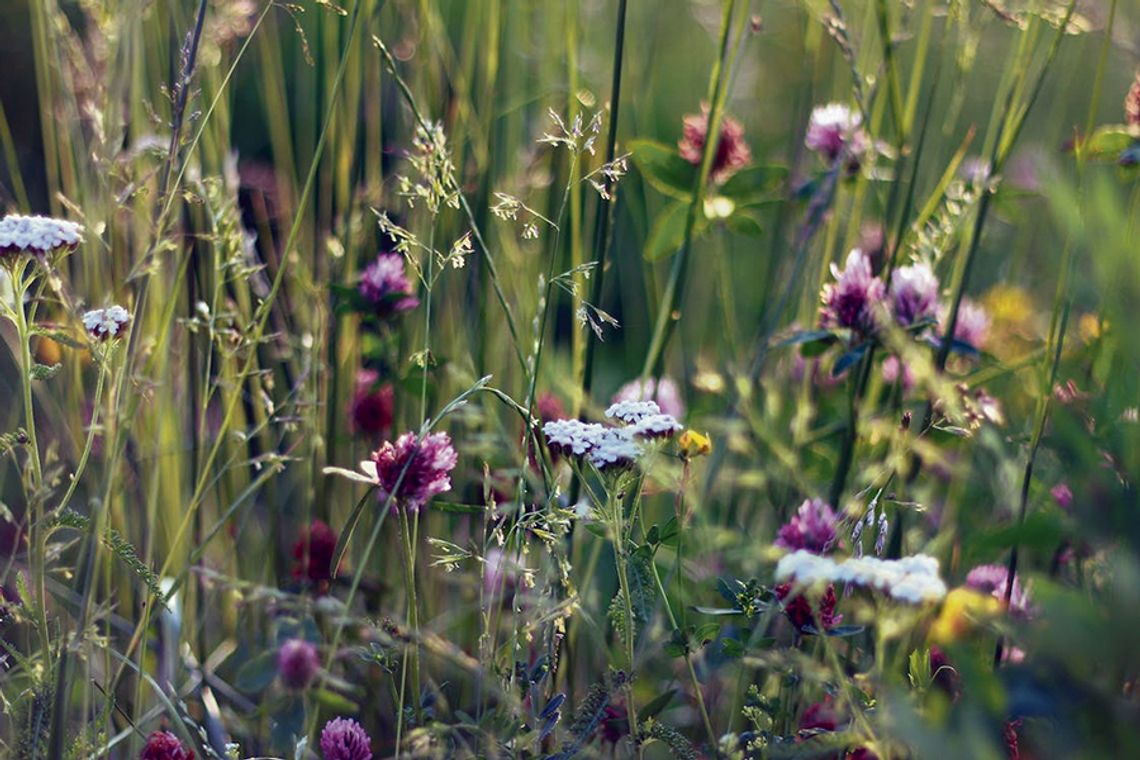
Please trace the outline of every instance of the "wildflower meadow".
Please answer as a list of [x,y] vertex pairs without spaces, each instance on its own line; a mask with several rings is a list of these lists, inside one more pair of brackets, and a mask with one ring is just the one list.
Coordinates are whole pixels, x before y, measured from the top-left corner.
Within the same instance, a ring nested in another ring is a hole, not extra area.
[[1140,758],[1140,4],[1120,0],[0,0],[0,758],[379,760],[383,758],[886,760]]

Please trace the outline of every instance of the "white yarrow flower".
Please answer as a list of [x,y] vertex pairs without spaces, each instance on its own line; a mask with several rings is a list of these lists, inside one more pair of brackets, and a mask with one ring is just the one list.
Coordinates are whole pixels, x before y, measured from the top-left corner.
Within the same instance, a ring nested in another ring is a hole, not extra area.
[[98,309],[86,312],[81,319],[91,339],[102,341],[118,338],[124,333],[131,320],[131,315],[126,309],[118,305],[114,305],[105,309]]
[[922,554],[894,560],[885,560],[873,557],[858,557],[837,561],[802,550],[781,557],[776,569],[776,579],[780,581],[793,581],[806,587],[829,583],[850,584],[877,590],[899,601],[914,604],[937,601],[943,598],[948,590],[939,576],[938,559]]
[[636,423],[646,417],[660,414],[661,410],[658,404],[650,400],[629,399],[616,401],[605,412],[606,417],[619,420],[628,424]]
[[606,429],[603,425],[592,423],[586,423],[576,419],[563,419],[548,422],[542,427],[548,446],[552,449],[576,456],[583,456],[593,449]]
[[641,447],[633,440],[632,428],[603,428],[603,432],[598,437],[594,445],[587,454],[588,459],[598,470],[629,465],[641,454]]
[[23,253],[28,254],[46,254],[57,250],[74,248],[82,241],[83,226],[73,222],[42,216],[7,215],[0,222],[0,256]]
[[670,438],[680,432],[684,428],[672,415],[664,414],[655,414],[643,418],[630,427],[635,436],[647,438]]

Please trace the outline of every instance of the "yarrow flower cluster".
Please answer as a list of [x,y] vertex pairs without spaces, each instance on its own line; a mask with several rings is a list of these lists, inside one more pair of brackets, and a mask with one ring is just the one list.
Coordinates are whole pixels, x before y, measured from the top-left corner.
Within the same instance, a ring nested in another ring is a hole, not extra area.
[[44,216],[31,216],[9,215],[0,220],[0,259],[20,254],[31,255],[45,255],[55,251],[74,250],[82,240],[83,227],[76,223]]
[[348,718],[339,717],[329,721],[321,732],[320,745],[324,760],[371,760],[372,756],[371,745],[371,739],[358,722]]
[[[744,129],[740,122],[725,114],[721,120],[720,135],[710,169],[710,178],[716,184],[721,184],[738,171],[749,164],[752,158],[750,149],[744,138]],[[702,103],[702,114],[689,114],[683,118],[683,134],[678,146],[681,157],[695,166],[700,166],[708,136],[710,109],[708,103]]]
[[297,690],[303,690],[311,684],[320,669],[320,663],[316,647],[311,643],[302,639],[289,639],[279,647],[277,658],[278,675],[283,685],[290,689]]
[[660,407],[654,401],[630,400],[624,400],[611,404],[604,413],[607,418],[616,419],[628,424],[634,424],[649,416],[660,414]]
[[549,448],[556,453],[584,458],[600,470],[629,466],[643,452],[638,440],[671,438],[683,429],[672,415],[664,414],[656,403],[651,401],[620,401],[607,408],[606,417],[624,424],[614,426],[584,422],[574,419],[553,420],[544,424],[543,431]]
[[154,731],[148,736],[146,744],[140,754],[140,760],[194,760],[195,754],[192,750],[186,749],[175,734],[165,731]]
[[820,499],[809,499],[804,501],[788,523],[780,528],[776,542],[777,546],[793,551],[802,550],[817,554],[826,554],[835,546],[837,517],[829,504]]
[[778,581],[791,581],[804,586],[841,583],[874,589],[887,594],[898,601],[914,604],[938,601],[945,596],[947,589],[940,577],[937,559],[921,554],[894,560],[885,560],[873,557],[858,557],[837,561],[801,549],[780,559],[777,565],[775,576]]
[[361,296],[371,305],[378,315],[384,317],[416,308],[420,303],[418,298],[413,295],[413,289],[407,275],[403,255],[396,253],[381,253],[362,273],[358,289]]
[[845,155],[851,169],[856,169],[863,154],[869,149],[871,141],[862,127],[862,116],[858,111],[854,111],[845,104],[831,103],[813,109],[805,139],[805,146],[810,150],[817,153],[831,165]]
[[108,308],[92,310],[85,313],[82,318],[84,326],[90,338],[97,341],[106,341],[120,337],[126,330],[131,320],[131,315],[126,309],[119,305],[115,305]]
[[655,401],[662,412],[671,415],[679,420],[685,416],[685,407],[681,397],[680,389],[676,381],[669,377],[662,377],[658,380],[651,378],[635,379],[623,385],[611,399],[611,403],[618,403],[624,401]]
[[587,455],[606,428],[602,424],[584,422],[571,418],[549,421],[544,424],[543,430],[548,446],[551,450],[561,454],[580,457]]
[[886,288],[882,280],[873,273],[870,258],[859,249],[852,249],[842,270],[832,263],[831,270],[836,282],[825,284],[821,292],[821,323],[826,328],[848,328],[867,335],[875,331],[875,310],[884,297]]

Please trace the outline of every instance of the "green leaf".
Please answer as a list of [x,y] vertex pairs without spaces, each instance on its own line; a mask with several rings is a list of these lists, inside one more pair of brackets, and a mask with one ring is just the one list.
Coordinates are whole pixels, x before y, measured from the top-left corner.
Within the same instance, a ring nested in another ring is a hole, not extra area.
[[677,689],[672,689],[657,696],[646,705],[638,710],[639,718],[643,719],[647,719],[655,716],[662,712],[669,704],[677,693]]
[[453,502],[442,502],[434,501],[430,503],[429,508],[435,511],[459,514],[482,514],[486,511],[486,507],[482,505],[457,503]]
[[234,686],[241,691],[253,693],[262,691],[273,682],[277,674],[276,651],[271,650],[263,653],[244,663],[238,671],[234,680]]
[[728,197],[740,204],[758,200],[772,191],[785,179],[788,173],[787,168],[780,166],[765,166],[757,165],[744,168],[733,175],[717,190],[718,194]]
[[738,210],[725,220],[726,226],[734,233],[748,237],[760,237],[763,233],[763,229],[759,221],[752,215],[742,211]]
[[1136,138],[1125,125],[1105,125],[1098,128],[1084,141],[1079,144],[1077,148],[1078,152],[1086,158],[1098,160],[1116,161],[1120,154],[1128,148]]
[[795,345],[799,345],[802,357],[813,357],[822,354],[834,343],[838,340],[837,336],[827,330],[813,330],[811,331],[801,331],[778,343],[776,347],[783,347]]
[[630,145],[633,161],[647,182],[658,191],[675,198],[686,201],[691,199],[696,180],[698,169],[679,155],[675,148],[662,143],[650,140],[634,140]]
[[731,658],[740,658],[744,653],[745,649],[743,644],[738,640],[734,638],[723,638],[721,641],[721,653],[725,656]]
[[692,610],[701,614],[715,616],[728,616],[741,615],[745,614],[743,610],[735,608],[720,608],[701,606],[692,606]]
[[293,749],[296,739],[304,735],[305,714],[304,703],[301,698],[291,696],[275,706],[272,712],[271,746],[278,749],[287,748]]
[[971,556],[980,557],[989,557],[1016,544],[1026,549],[1053,550],[1057,547],[1066,534],[1065,526],[1053,515],[1046,512],[1030,513],[1023,523],[1005,526],[976,535],[969,543]]
[[714,641],[719,634],[721,627],[719,623],[713,622],[709,622],[696,627],[693,636],[694,641],[698,646],[703,646],[712,641]]
[[[672,255],[678,250],[684,241],[685,226],[687,221],[688,205],[681,203],[673,203],[661,211],[653,222],[648,235],[643,255],[647,261],[656,261]],[[698,232],[694,228],[694,238]],[[702,226],[698,220],[697,227]]]
[[836,378],[849,368],[861,360],[866,353],[869,344],[863,343],[839,357],[832,369],[831,376]]
[[350,714],[356,714],[359,710],[359,705],[342,695],[328,689],[320,688],[316,688],[312,693],[317,703],[328,709],[329,712],[339,715]]

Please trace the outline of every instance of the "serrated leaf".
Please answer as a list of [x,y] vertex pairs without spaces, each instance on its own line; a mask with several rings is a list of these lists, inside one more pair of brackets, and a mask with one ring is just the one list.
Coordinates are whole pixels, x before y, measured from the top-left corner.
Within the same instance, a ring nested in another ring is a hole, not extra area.
[[70,333],[65,330],[59,328],[40,325],[32,328],[30,332],[34,335],[45,338],[74,349],[81,349],[85,347],[83,343],[70,336]]
[[631,141],[630,146],[633,161],[647,182],[660,192],[681,200],[690,200],[697,176],[698,168],[681,157],[675,148],[660,142],[642,139]]
[[51,379],[62,369],[62,364],[57,363],[52,365],[46,365],[35,363],[31,369],[29,374],[32,381],[39,381]]

